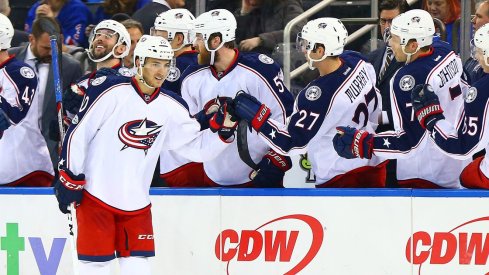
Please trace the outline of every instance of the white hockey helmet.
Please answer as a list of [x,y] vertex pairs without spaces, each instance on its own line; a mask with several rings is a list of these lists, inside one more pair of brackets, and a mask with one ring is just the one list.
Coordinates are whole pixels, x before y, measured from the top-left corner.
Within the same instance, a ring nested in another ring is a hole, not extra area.
[[[194,32],[197,34],[201,34],[205,45],[206,49],[211,52],[217,51],[219,49],[227,42],[234,41],[237,24],[236,20],[233,14],[227,10],[223,9],[215,9],[204,13],[197,17],[194,22]],[[215,49],[210,49],[207,42],[210,36],[215,33],[220,33],[222,37],[221,44]]]
[[[120,23],[114,20],[104,20],[97,24],[94,28],[90,36],[89,40],[89,44],[88,57],[94,62],[101,62],[107,59],[112,55],[116,58],[122,58],[126,57],[129,53],[131,46],[131,41],[130,36],[126,28]],[[102,29],[106,29],[111,30],[118,34],[118,38],[117,42],[112,49],[111,53],[110,53],[103,57],[96,60],[92,55],[90,51],[92,47],[92,44],[95,38],[95,34]],[[117,56],[114,52],[115,48],[120,45],[126,45],[126,50],[121,54]]]
[[[394,35],[399,36],[401,45],[404,53],[408,56],[408,62],[411,55],[417,52],[420,48],[431,45],[433,42],[433,37],[435,33],[435,28],[433,20],[431,16],[427,11],[419,9],[413,9],[399,15],[393,19],[390,31]],[[405,52],[405,47],[410,40],[415,39],[418,43],[418,47],[415,52],[410,54]]]
[[8,17],[2,14],[0,14],[0,50],[5,50],[10,48],[11,46],[11,41],[13,37],[14,33],[14,29],[12,24]]
[[[339,19],[335,18],[326,17],[324,18],[320,18],[309,21],[303,28],[301,32],[297,36],[296,46],[301,52],[306,51],[309,58],[309,68],[314,70],[313,62],[318,62],[323,60],[329,56],[337,56],[343,53],[344,47],[347,41],[348,33],[345,27]],[[310,54],[315,48],[317,44],[322,44],[325,50],[325,54],[321,58],[316,60],[311,58]]]
[[489,22],[478,29],[474,35],[474,39],[473,39],[475,47],[479,50],[480,50],[484,58],[485,65],[489,66],[489,64],[487,60],[489,57]]
[[172,41],[177,33],[182,33],[184,38],[183,44],[178,50],[185,46],[193,43],[195,36],[193,30],[195,17],[191,12],[186,9],[171,9],[158,15],[155,20],[154,25],[151,30],[151,35],[155,35],[156,31],[165,31],[168,33],[167,40]]

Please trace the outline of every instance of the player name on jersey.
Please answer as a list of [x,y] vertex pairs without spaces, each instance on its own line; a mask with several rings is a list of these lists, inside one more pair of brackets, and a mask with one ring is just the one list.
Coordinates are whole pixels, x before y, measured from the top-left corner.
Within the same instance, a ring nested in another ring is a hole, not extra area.
[[363,89],[368,82],[368,77],[365,68],[359,71],[359,72],[348,89],[344,92],[348,97],[350,100],[350,104],[351,102],[352,104],[359,94],[360,95]]
[[459,71],[459,68],[457,64],[457,60],[455,59],[451,59],[453,60],[447,64],[438,74],[437,76],[440,78],[441,82],[440,86],[439,87],[441,88],[454,77],[456,76]]

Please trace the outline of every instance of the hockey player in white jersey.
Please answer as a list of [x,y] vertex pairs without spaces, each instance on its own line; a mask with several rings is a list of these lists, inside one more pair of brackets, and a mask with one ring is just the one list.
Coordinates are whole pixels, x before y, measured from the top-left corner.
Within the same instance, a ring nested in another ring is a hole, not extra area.
[[[476,59],[483,70],[485,74],[481,79],[474,83],[472,87],[465,93],[464,111],[459,124],[454,124],[445,119],[443,110],[440,105],[439,97],[434,93],[432,87],[428,85],[418,85],[412,92],[413,107],[417,118],[423,128],[425,128],[431,133],[430,137],[436,144],[439,148],[449,156],[458,159],[471,159],[473,154],[483,149],[489,151],[489,122],[488,118],[489,112],[489,23],[478,29],[474,36],[474,42],[476,49]],[[462,185],[467,188],[489,189],[489,162],[485,156],[480,156],[468,165],[462,172],[460,176],[460,180]]]
[[412,10],[395,17],[392,23],[390,43],[397,61],[407,63],[404,67],[400,68],[390,82],[391,90],[390,98],[391,102],[394,131],[372,134],[366,131],[348,127],[339,127],[339,134],[335,136],[334,146],[339,155],[348,158],[370,158],[374,155],[389,158],[397,158],[397,179],[400,187],[424,188],[461,188],[458,176],[468,162],[449,158],[438,150],[433,142],[429,140],[429,135],[419,124],[414,116],[410,93],[417,84],[430,84],[440,98],[441,105],[446,112],[447,119],[451,122],[456,123],[462,110],[463,102],[462,91],[468,86],[460,79],[463,71],[460,58],[443,42],[432,42],[435,29],[433,21],[429,13],[423,10]]
[[10,48],[12,38],[14,34],[14,29],[9,19],[0,13],[0,154],[1,158],[0,165],[0,185],[13,186],[51,186],[54,177],[54,173],[45,141],[40,131],[38,123],[38,100],[36,92],[38,81],[33,69],[25,63],[18,60],[13,56],[9,56],[7,49]]
[[110,274],[110,261],[119,256],[120,274],[151,274],[147,257],[154,256],[154,245],[149,196],[149,188],[157,160],[162,150],[175,150],[183,156],[194,161],[207,161],[221,153],[230,144],[232,137],[232,126],[236,124],[226,112],[226,104],[212,118],[225,129],[214,135],[210,130],[200,131],[200,124],[190,116],[185,102],[175,93],[160,88],[170,69],[173,52],[169,43],[163,38],[144,35],[137,44],[134,54],[138,73],[132,78],[115,75],[102,76],[94,79],[88,88],[79,112],[75,117],[65,137],[59,167],[60,178],[55,186],[55,190],[61,212],[68,213],[67,206],[73,202],[79,205],[76,212],[78,225],[77,250],[81,275],[89,275]]
[[88,86],[92,80],[100,76],[111,74],[120,74],[124,76],[131,77],[132,73],[129,69],[122,66],[122,59],[127,56],[131,47],[131,41],[130,36],[125,27],[119,22],[112,20],[104,20],[95,26],[89,38],[89,47],[87,50],[89,59],[96,63],[96,70],[83,76],[71,85],[70,89],[66,90],[63,95],[63,107],[68,113],[68,117],[72,118],[77,113],[82,101],[83,97]]
[[[286,115],[291,113],[293,102],[293,97],[283,83],[283,73],[279,65],[271,58],[263,54],[239,52],[235,47],[236,20],[232,13],[223,9],[215,9],[202,14],[194,21],[196,37],[194,44],[199,52],[198,58],[199,66],[192,66],[187,69],[182,77],[181,95],[189,105],[190,113],[194,115],[209,111],[204,108],[211,107],[219,96],[219,102],[234,97],[237,91],[243,90],[267,104],[272,111],[273,118],[285,124]],[[256,134],[248,131],[246,135],[250,154],[246,154],[254,163],[258,163],[258,174],[253,173],[254,169],[247,165],[240,157],[236,141],[223,152],[220,157],[203,163],[204,177],[203,181],[205,186],[233,186],[280,187],[286,170],[290,168],[290,160],[271,151],[268,145],[262,142]],[[279,164],[275,161],[275,157],[283,161]],[[287,163],[285,167],[280,164]]]
[[332,139],[336,132],[336,125],[347,124],[370,131],[375,131],[382,107],[380,95],[375,87],[376,77],[374,68],[356,52],[343,52],[348,33],[341,21],[335,18],[320,18],[307,22],[298,36],[298,49],[306,55],[310,69],[318,69],[320,76],[307,85],[298,95],[295,101],[294,112],[289,118],[288,125],[269,117],[271,112],[268,107],[246,93],[239,93],[234,100],[236,116],[246,119],[255,130],[260,133],[260,137],[274,150],[282,154],[293,155],[307,153],[316,177],[316,187],[384,187],[386,172],[385,167],[386,163],[377,158],[348,160],[337,155],[331,145]]

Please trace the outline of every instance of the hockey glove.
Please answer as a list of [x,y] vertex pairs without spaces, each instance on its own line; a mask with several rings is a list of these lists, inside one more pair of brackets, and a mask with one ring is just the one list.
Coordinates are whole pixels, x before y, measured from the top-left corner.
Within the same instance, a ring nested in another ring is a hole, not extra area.
[[59,169],[59,178],[54,187],[56,197],[58,201],[60,211],[65,214],[70,212],[68,208],[71,203],[75,202],[76,205],[79,205],[81,201],[83,193],[82,193],[85,183],[85,175],[83,174],[75,175],[67,169]]
[[414,110],[416,116],[421,126],[425,129],[432,131],[437,121],[445,118],[438,97],[434,92],[432,88],[429,84],[420,84],[415,86],[411,92],[412,103]]
[[240,119],[246,120],[250,126],[258,132],[259,132],[262,126],[267,120],[271,114],[270,109],[264,104],[263,104],[254,97],[248,94],[243,91],[238,91],[238,92],[234,100],[234,105],[237,117]]
[[236,120],[237,120],[234,114],[234,110],[232,105],[233,101],[228,98],[219,108],[218,110],[212,117],[209,121],[209,126],[212,132],[218,132],[219,136],[223,141],[230,142],[235,139],[228,140],[233,137],[234,139],[234,134],[236,130],[238,124]]
[[354,128],[350,127],[336,127],[338,133],[334,136],[333,141],[334,148],[338,155],[344,158],[350,159],[357,158],[365,158],[369,159],[372,157],[373,143],[373,135],[363,130],[358,130]]
[[11,124],[10,123],[8,119],[2,110],[0,108],[0,138],[2,138],[3,134],[4,131],[9,128]]
[[291,168],[292,164],[290,157],[281,155],[270,149],[262,159],[258,165],[258,170],[253,172],[251,176],[253,185],[253,187],[264,188],[283,188],[283,179],[286,171],[287,171]]
[[205,129],[209,128],[209,121],[218,110],[221,104],[225,102],[227,98],[225,97],[219,97],[219,96],[215,98],[217,99],[212,100],[205,104],[204,108],[201,111],[194,115],[194,118],[198,121],[201,126],[201,131],[205,130]]
[[67,111],[74,115],[75,114],[77,114],[82,103],[84,95],[85,95],[85,88],[81,87],[76,84],[71,84],[70,89],[66,89],[62,96],[63,104],[63,108]]

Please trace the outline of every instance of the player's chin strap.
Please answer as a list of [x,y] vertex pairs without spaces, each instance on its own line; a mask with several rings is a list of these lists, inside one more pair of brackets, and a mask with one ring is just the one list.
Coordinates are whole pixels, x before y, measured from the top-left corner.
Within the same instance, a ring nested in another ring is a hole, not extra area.
[[319,62],[324,60],[328,57],[327,56],[325,53],[320,59],[313,59],[310,55],[310,54],[312,51],[313,50],[308,50],[307,52],[309,61],[308,62],[308,66],[310,70],[314,70],[316,68],[312,66],[314,62]]
[[402,45],[402,49],[403,53],[407,55],[407,58],[405,63],[408,64],[410,63],[412,55],[416,54],[419,51],[420,47],[418,46],[416,50],[414,51],[416,52],[411,53],[407,53],[405,50],[406,45]]
[[221,44],[215,49],[209,49],[208,43],[207,40],[204,44],[206,48],[211,54],[210,63],[209,65],[214,65],[215,59],[215,52],[221,48],[224,44],[226,42],[222,41],[221,40]]
[[143,74],[144,59],[140,58],[139,61],[140,61],[137,70],[136,74],[137,74],[141,83],[142,83],[147,87],[151,89],[156,89],[156,87],[150,86],[145,80]]
[[254,170],[258,170],[258,166],[253,160],[251,157],[248,146],[247,138],[248,130],[248,122],[244,119],[239,121],[239,123],[237,131],[237,140],[238,152],[240,157],[242,161]]

